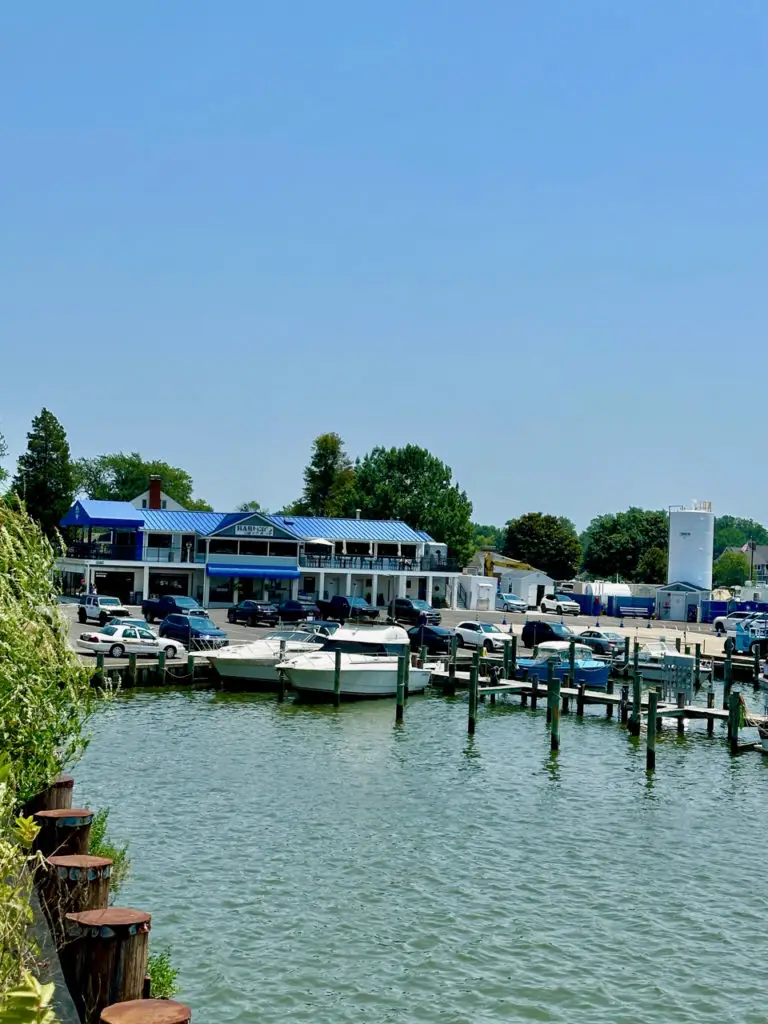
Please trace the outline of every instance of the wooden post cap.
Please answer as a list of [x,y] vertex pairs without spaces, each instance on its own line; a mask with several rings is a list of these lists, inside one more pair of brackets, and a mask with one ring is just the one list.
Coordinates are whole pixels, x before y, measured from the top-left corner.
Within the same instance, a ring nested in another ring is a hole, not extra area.
[[173,1000],[147,999],[149,1000],[133,1000],[115,1004],[104,1009],[101,1015],[101,1024],[188,1024],[191,1020],[191,1011],[189,1007]]
[[[94,815],[93,811],[81,808],[61,808],[57,809],[36,811],[34,815],[35,819],[52,820],[56,820],[63,824],[82,825],[91,823]],[[71,822],[64,819],[72,819]]]
[[104,938],[116,933],[127,934],[145,933],[150,930],[151,915],[145,912],[130,908],[107,907],[109,908],[90,910],[66,914],[66,919],[85,929],[100,933]]
[[103,873],[105,869],[111,868],[114,862],[109,858],[90,855],[53,855],[47,858],[48,864],[62,877],[70,876],[73,880],[79,877],[83,871],[90,877],[94,877],[98,873]]
[[67,775],[58,775],[53,781],[51,785],[57,788],[74,788],[74,777]]

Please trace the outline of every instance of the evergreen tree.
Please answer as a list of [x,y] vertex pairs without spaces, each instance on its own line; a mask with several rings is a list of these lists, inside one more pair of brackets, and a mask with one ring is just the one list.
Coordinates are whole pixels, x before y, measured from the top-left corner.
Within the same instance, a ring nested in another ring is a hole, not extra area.
[[311,459],[304,471],[304,488],[302,497],[290,507],[292,514],[327,517],[342,517],[354,515],[355,503],[355,469],[346,453],[342,439],[338,434],[333,432],[320,435],[314,440]]
[[[0,461],[8,455],[8,449],[3,435],[0,432]],[[7,478],[8,474],[2,465],[0,465],[0,485]]]
[[66,433],[56,417],[44,407],[40,414],[34,418],[31,429],[27,436],[27,450],[19,458],[12,489],[25,502],[29,516],[38,521],[44,532],[49,536],[54,536],[61,518],[65,515],[72,503],[75,491],[75,480]]

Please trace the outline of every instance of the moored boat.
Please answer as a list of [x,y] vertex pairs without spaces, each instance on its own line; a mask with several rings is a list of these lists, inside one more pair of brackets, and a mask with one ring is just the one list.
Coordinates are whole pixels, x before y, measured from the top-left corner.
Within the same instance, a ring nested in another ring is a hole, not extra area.
[[[398,656],[402,654],[410,654],[409,638],[405,630],[398,626],[368,627],[342,627],[327,640],[321,649],[296,654],[287,658],[278,665],[292,688],[305,697],[328,698],[334,694],[336,653],[341,651],[340,694],[343,699],[354,699],[395,696],[397,689]],[[408,686],[409,693],[420,693],[427,687],[431,673],[430,669],[410,668]]]
[[259,639],[238,645],[232,645],[209,653],[207,660],[220,680],[223,689],[232,690],[255,689],[277,689],[279,682],[277,664],[285,655],[307,651],[319,650],[329,637],[313,631],[284,629],[272,631]]
[[[565,675],[570,674],[570,643],[565,641],[545,641],[538,646],[535,657],[529,658],[522,657],[517,659],[516,672],[518,679],[524,675],[529,679],[536,675],[541,682],[545,682],[548,674],[548,663],[552,661],[555,675],[562,680]],[[575,643],[574,648],[574,671],[575,679],[570,681],[575,687],[583,683],[589,689],[606,689],[611,669],[610,662],[596,659],[591,649],[587,645]]]

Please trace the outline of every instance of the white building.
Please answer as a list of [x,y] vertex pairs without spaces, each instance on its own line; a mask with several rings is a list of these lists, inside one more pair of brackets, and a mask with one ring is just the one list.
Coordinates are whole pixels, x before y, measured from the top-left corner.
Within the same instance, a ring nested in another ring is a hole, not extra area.
[[[420,598],[435,604],[457,608],[459,584],[463,578],[444,545],[402,522],[267,515],[247,512],[233,513],[191,512],[179,509],[136,507],[136,503],[84,500],[76,501],[60,525],[77,529],[78,539],[70,543],[65,556],[57,560],[65,594],[75,595],[88,586],[133,604],[150,595],[175,594],[195,597],[206,607],[222,607],[247,598],[278,601],[303,594],[316,598],[338,594],[363,597],[382,607],[396,597]],[[155,505],[162,500],[160,488],[148,493]]]

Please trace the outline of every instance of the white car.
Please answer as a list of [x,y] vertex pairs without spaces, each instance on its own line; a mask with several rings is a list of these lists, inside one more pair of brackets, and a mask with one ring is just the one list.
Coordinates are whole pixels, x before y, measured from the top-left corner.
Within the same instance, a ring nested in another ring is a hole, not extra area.
[[496,611],[513,612],[525,614],[528,609],[527,601],[513,594],[496,593],[495,601]]
[[735,637],[736,626],[745,619],[751,617],[756,613],[747,611],[735,611],[725,615],[717,616],[713,621],[714,628],[717,635],[721,635],[725,633]]
[[147,628],[133,625],[106,625],[97,630],[82,633],[77,641],[78,647],[97,653],[104,653],[117,658],[132,654],[143,655],[156,655],[162,650],[168,658],[175,658],[181,646],[176,642],[159,638]]
[[569,613],[576,615],[581,614],[581,609],[578,603],[565,594],[555,594],[544,595],[539,608],[543,612],[554,612],[561,615]]
[[455,628],[459,647],[469,646],[477,648],[484,648],[489,651],[503,650],[504,645],[512,639],[511,634],[504,632],[495,624],[472,621],[460,622]]
[[96,619],[103,627],[112,617],[130,617],[130,611],[118,598],[92,594],[87,594],[79,597],[77,617],[80,623],[85,624],[88,619]]

